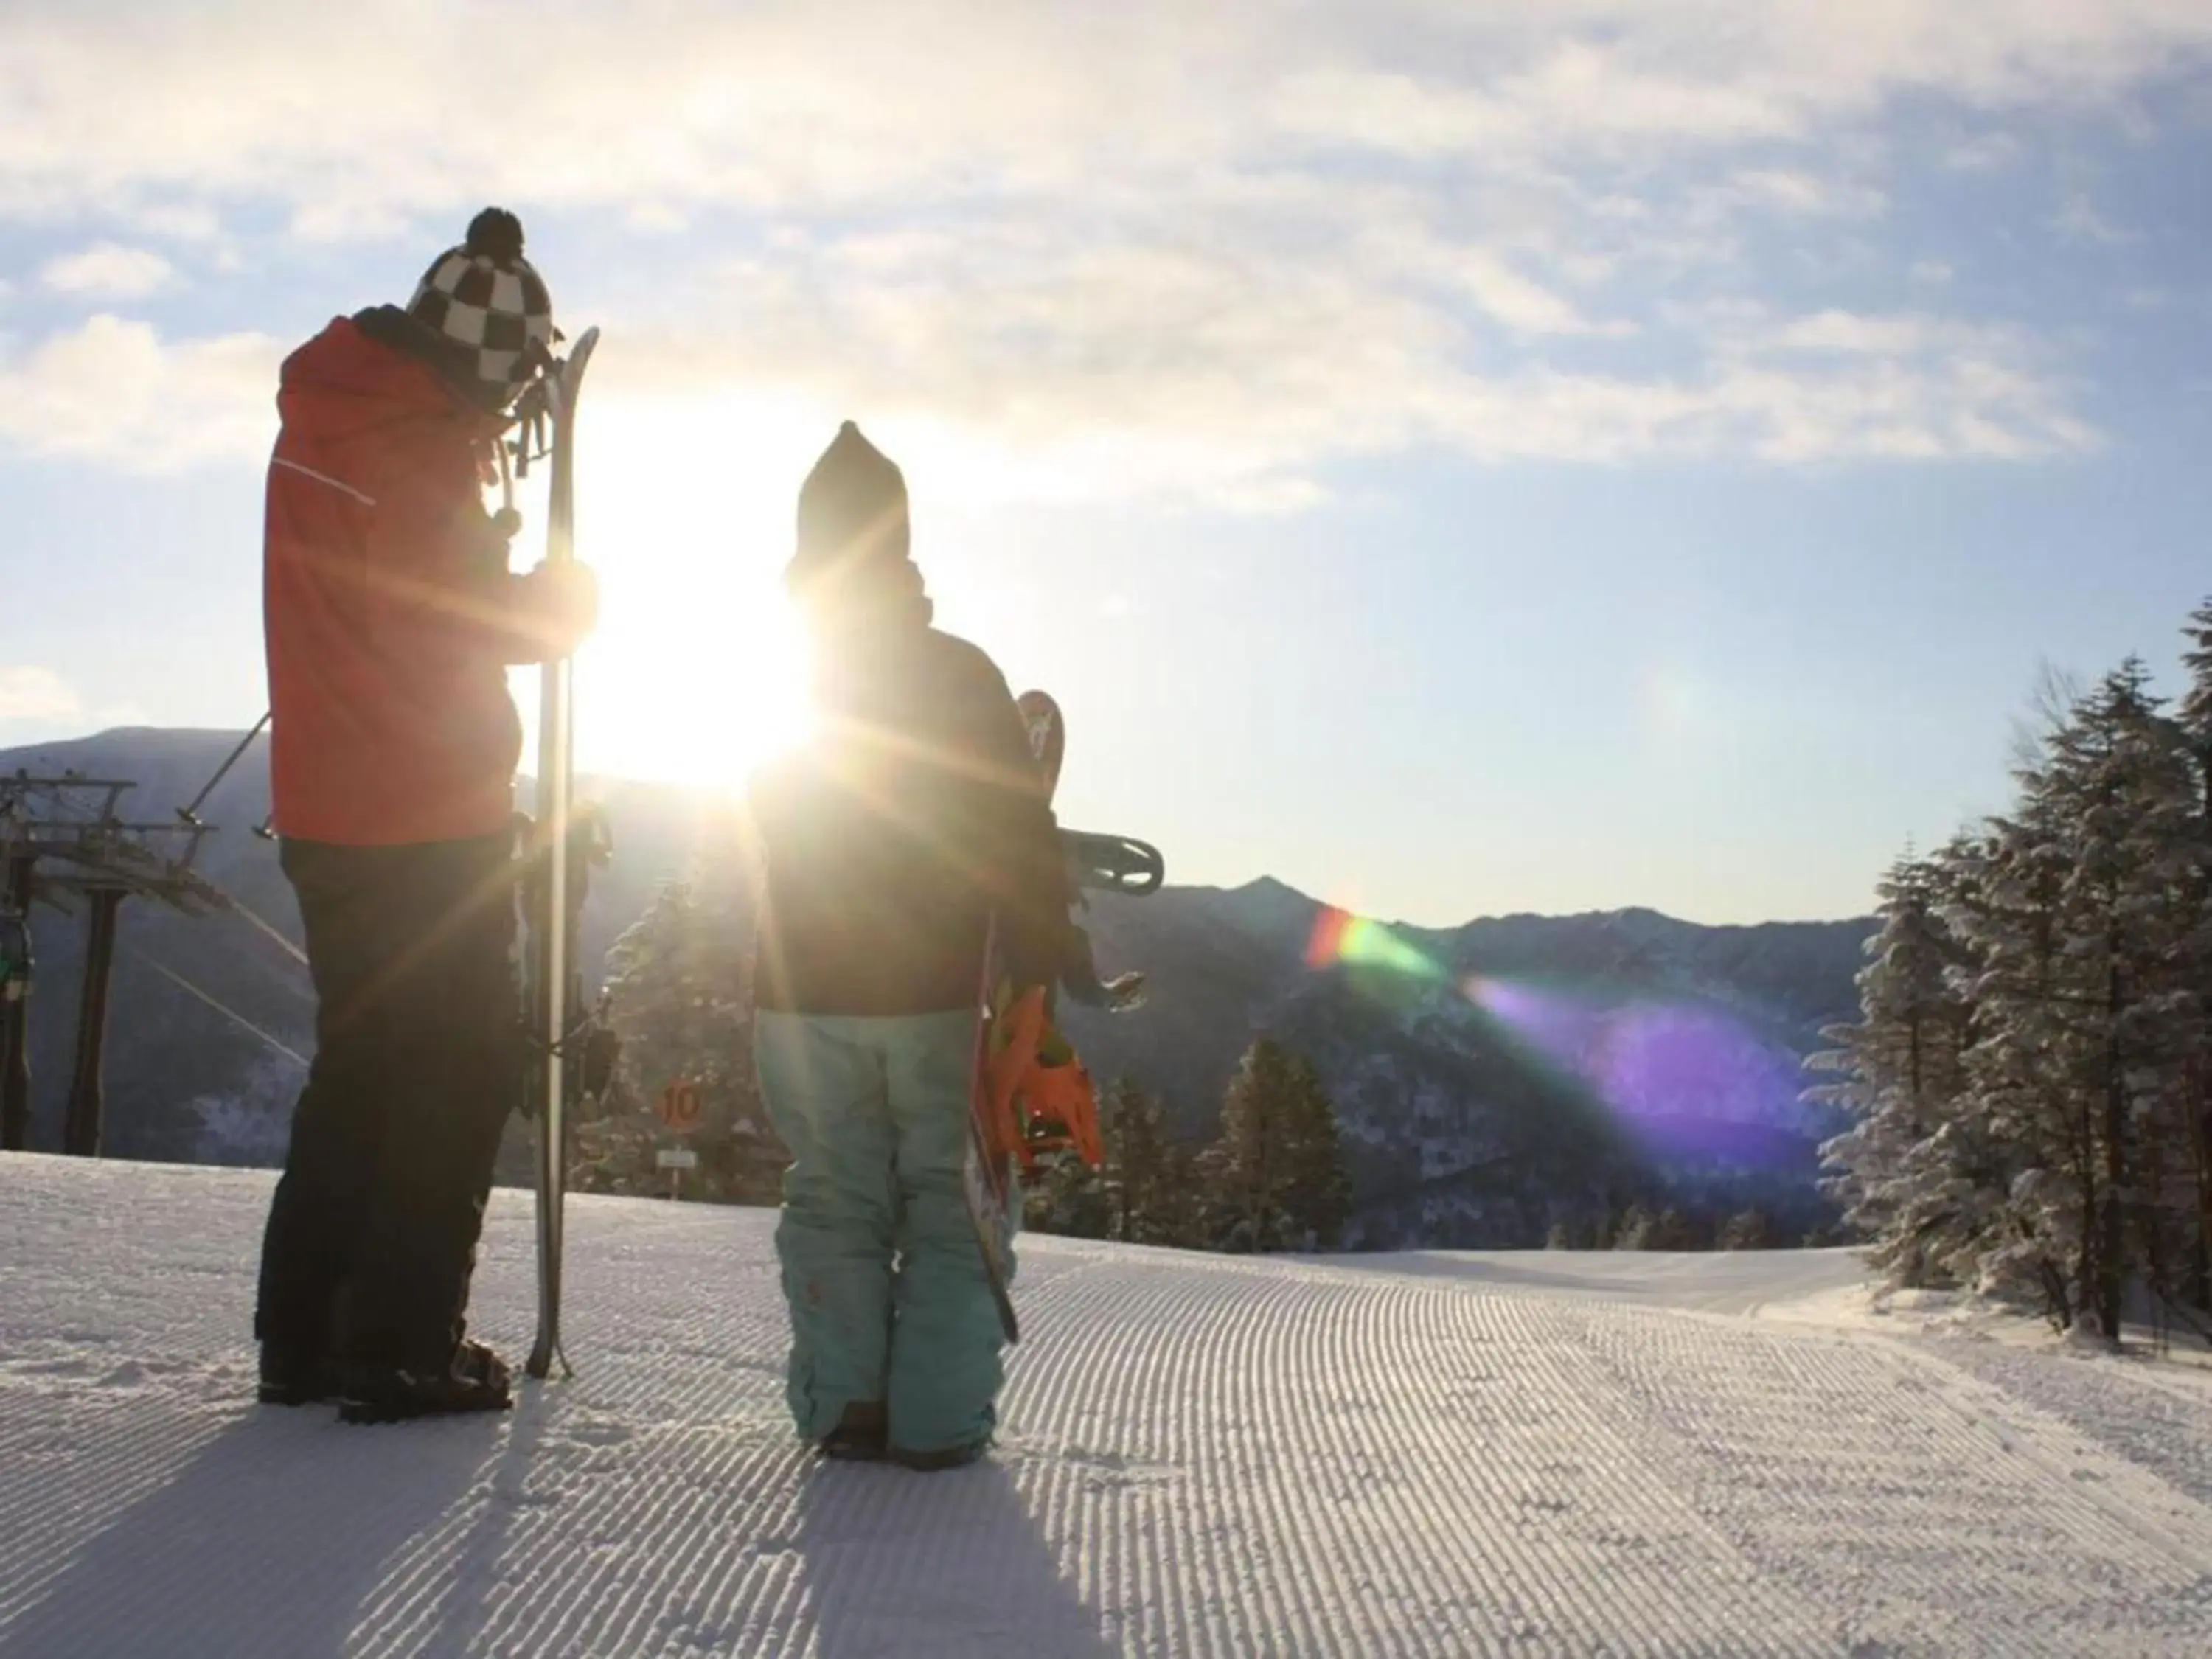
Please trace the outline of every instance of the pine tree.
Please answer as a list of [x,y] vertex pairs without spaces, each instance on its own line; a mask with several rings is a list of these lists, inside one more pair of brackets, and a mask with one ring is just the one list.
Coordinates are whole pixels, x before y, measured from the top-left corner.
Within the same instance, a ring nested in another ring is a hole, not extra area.
[[2081,1022],[2087,1086],[2094,1094],[2097,1112],[2096,1276],[2093,1302],[2100,1334],[2118,1340],[2126,1282],[2135,1267],[2154,1285],[2170,1282],[2165,1219],[2169,1104],[2181,1095],[2185,1066],[2200,1031],[2199,999],[2191,978],[2192,921],[2183,904],[2202,871],[2195,833],[2196,786],[2180,728],[2160,714],[2142,664],[2131,659],[2104,682],[2058,750],[2078,804],[2076,866],[2067,895],[2071,948],[2096,1000]]
[[1065,1237],[1100,1239],[1112,1237],[1113,1204],[1103,1172],[1071,1154],[1056,1156],[1027,1182],[1024,1195],[1024,1226],[1030,1231]]
[[2041,799],[2043,767],[2021,769],[2022,806],[2012,817],[1993,819],[1975,864],[1975,880],[1950,917],[1969,947],[1973,967],[1962,986],[1975,1011],[1974,1038],[1965,1053],[1969,1090],[1965,1113],[2002,1152],[2008,1170],[1998,1224],[1967,1263],[1978,1290],[2001,1295],[2039,1296],[2056,1325],[2070,1323],[2075,1302],[2069,1261],[2079,1253],[2073,1237],[2082,1183],[2082,1142],[2071,1092],[2057,1069],[2043,1062],[2060,1048],[2057,1006],[2064,994],[2057,910],[2064,861],[2061,824]]
[[1995,822],[1980,893],[1957,913],[1982,957],[1972,987],[1978,1031],[1967,1061],[1983,1127],[2019,1165],[2004,1206],[2004,1238],[1981,1262],[1986,1287],[2036,1285],[2055,1323],[2082,1320],[2116,1342],[2130,1279],[2169,1282],[2181,1126],[2189,1094],[2191,1056],[2202,1039],[2202,1000],[2194,983],[2198,927],[2185,898],[2203,880],[2203,848],[2196,830],[2198,793],[2181,727],[2161,714],[2142,664],[2130,659],[2080,701],[2069,720],[2046,736],[2041,757],[2021,769],[2021,800],[2014,814]]
[[[2172,1105],[2177,1183],[2184,1194],[2176,1222],[2177,1292],[2200,1315],[2212,1314],[2212,1029],[2200,1029],[2184,1062],[2181,1086]],[[2183,632],[2190,643],[2183,659],[2190,681],[2176,711],[2176,723],[2189,752],[2195,777],[2195,837],[2199,871],[2185,901],[2191,927],[2190,979],[2197,994],[2200,1011],[2212,1007],[2212,599],[2192,613]]]
[[1278,1044],[1263,1037],[1249,1048],[1224,1096],[1217,1139],[1200,1155],[1199,1168],[1207,1214],[1206,1231],[1214,1248],[1255,1253],[1279,1248],[1285,1230],[1281,1196],[1288,1177],[1288,1056]]
[[1303,1055],[1293,1059],[1289,1075],[1291,1125],[1288,1153],[1288,1181],[1285,1200],[1290,1230],[1305,1249],[1333,1249],[1340,1246],[1351,1207],[1352,1182],[1334,1105],[1311,1061]]
[[[2191,1103],[2206,1036],[2204,890],[2212,865],[2202,832],[2203,790],[2188,731],[2148,696],[2142,664],[2131,661],[2107,682],[2089,726],[2101,712],[2112,727],[2100,746],[2085,837],[2091,944],[2103,960],[2106,978],[2104,1092],[2110,1209],[2122,1273],[2141,1279],[2168,1303],[2185,1293],[2201,1210],[2195,1173]],[[2106,1334],[2118,1333],[2117,1291]]]
[[1639,1251],[1654,1248],[1650,1242],[1656,1224],[1656,1216],[1640,1202],[1633,1202],[1627,1206],[1613,1229],[1610,1248],[1620,1250]]
[[1178,1242],[1187,1227],[1189,1201],[1184,1160],[1170,1138],[1164,1103],[1133,1081],[1124,1079],[1110,1091],[1103,1114],[1107,1156],[1103,1181],[1110,1213],[1110,1237],[1132,1243],[1161,1244]]
[[1292,1057],[1277,1041],[1262,1037],[1249,1048],[1224,1097],[1218,1137],[1197,1159],[1197,1176],[1205,1190],[1203,1233],[1212,1247],[1255,1253],[1304,1248],[1340,1237],[1349,1204],[1349,1188],[1333,1109],[1310,1062]]
[[1211,1246],[1242,1251],[1328,1249],[1339,1245],[1349,1215],[1352,1184],[1334,1108],[1310,1060],[1291,1054],[1273,1039],[1261,1038],[1249,1049],[1224,1099],[1219,1138],[1197,1157],[1194,1172],[1202,1189],[1200,1233]]
[[1191,1249],[1211,1249],[1214,1242],[1209,1232],[1209,1207],[1201,1168],[1204,1149],[1186,1141],[1170,1139],[1164,1143],[1164,1155],[1158,1182],[1139,1213],[1145,1237],[1136,1241]]
[[1965,1148],[1946,1133],[1959,1119],[1966,1084],[1963,1054],[1971,1040],[1972,1009],[1955,977],[1968,953],[1943,916],[1943,905],[1960,891],[1973,855],[1963,841],[1936,859],[1900,858],[1877,888],[1881,927],[1866,946],[1871,960],[1860,975],[1861,1018],[1823,1033],[1839,1046],[1808,1060],[1814,1070],[1842,1073],[1842,1081],[1808,1091],[1813,1097],[1843,1105],[1856,1115],[1852,1127],[1821,1149],[1832,1176],[1826,1188],[1844,1203],[1846,1222],[1872,1243],[1871,1262],[1891,1284],[1905,1288],[1953,1283],[1996,1194],[1975,1203],[1971,1174],[1958,1166]]
[[1759,1250],[1776,1248],[1778,1243],[1773,1224],[1768,1216],[1757,1208],[1751,1208],[1730,1217],[1721,1230],[1718,1240],[1719,1248],[1728,1251]]

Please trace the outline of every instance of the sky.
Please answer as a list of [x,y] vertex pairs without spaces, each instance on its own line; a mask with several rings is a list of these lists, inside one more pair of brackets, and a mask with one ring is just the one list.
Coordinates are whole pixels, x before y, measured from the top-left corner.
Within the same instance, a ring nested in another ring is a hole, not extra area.
[[[1237,884],[1268,873],[1358,912],[1419,923],[1643,905],[1713,923],[1858,915],[1887,862],[2005,804],[2008,739],[2046,664],[2088,678],[2139,652],[2172,689],[2182,620],[2212,588],[2200,527],[2212,520],[2212,8],[2197,0],[1514,0],[757,3],[41,3],[0,8],[0,747],[131,723],[243,727],[260,714],[259,516],[278,362],[334,316],[407,298],[422,270],[488,202],[518,212],[564,329],[603,328],[578,434],[578,550],[603,577],[604,623],[577,670],[583,765],[611,774],[728,785],[794,727],[795,657],[776,587],[799,479],[847,416],[903,465],[938,620],[1060,700],[1071,728],[1062,821],[1156,841],[1176,881]],[[527,496],[520,562],[535,558],[544,520]]]

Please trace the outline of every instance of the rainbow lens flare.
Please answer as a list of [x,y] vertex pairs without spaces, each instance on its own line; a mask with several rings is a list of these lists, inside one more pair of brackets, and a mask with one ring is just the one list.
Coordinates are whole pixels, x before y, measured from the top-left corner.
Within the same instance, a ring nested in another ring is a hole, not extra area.
[[1374,968],[1412,978],[1437,981],[1449,979],[1449,972],[1419,949],[1400,939],[1382,924],[1333,907],[1323,908],[1306,950],[1306,965],[1316,970],[1340,963]]
[[1814,1138],[1799,1126],[1796,1105],[1803,1087],[1800,1059],[1787,1046],[1753,1030],[1745,1020],[1705,1000],[1655,995],[1632,984],[1484,975],[1461,975],[1379,922],[1329,908],[1317,920],[1304,956],[1309,969],[1352,968],[1352,984],[1382,990],[1369,975],[1413,985],[1450,987],[1522,1060],[1578,1085],[1653,1156],[1729,1163],[1764,1170],[1805,1164],[1814,1157]]

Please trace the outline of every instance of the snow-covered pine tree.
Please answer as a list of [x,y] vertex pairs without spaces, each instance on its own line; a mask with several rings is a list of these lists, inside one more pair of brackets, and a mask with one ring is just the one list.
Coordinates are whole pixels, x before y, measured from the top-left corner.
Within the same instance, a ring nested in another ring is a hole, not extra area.
[[2040,759],[2021,769],[2021,800],[2014,815],[1996,823],[1978,903],[1960,907],[1962,927],[1981,946],[1983,963],[1973,984],[1978,1037],[1968,1056],[1977,1103],[2020,1168],[2006,1206],[2004,1242],[1983,1257],[1984,1281],[1993,1289],[2037,1284],[2056,1322],[2085,1322],[2107,1340],[2117,1340],[2130,1280],[2169,1278],[2170,1206],[2189,1057],[2203,1025],[2193,976],[2195,922],[2183,900],[2203,869],[2195,830],[2196,783],[2179,726],[2161,714],[2142,663],[2132,659],[2106,677],[2045,740]]
[[1916,1271],[1893,1273],[1892,1284],[1963,1286],[1981,1282],[1984,1256],[2005,1237],[2008,1203],[2021,1166],[2017,1152],[2000,1134],[1975,1090],[1967,1056],[1980,1036],[1980,1007],[1974,994],[1983,964],[1979,943],[1962,919],[1983,903],[1993,844],[1987,831],[1958,835],[1928,861],[1934,917],[1947,960],[1931,1023],[1923,1031],[1918,1057],[1923,1084],[1924,1133],[1905,1148],[1887,1193],[1893,1211],[1892,1237],[1901,1266]]
[[1880,929],[1866,945],[1870,960],[1859,975],[1861,1018],[1823,1032],[1838,1047],[1810,1057],[1808,1066],[1840,1079],[1808,1091],[1811,1097],[1848,1108],[1857,1121],[1822,1148],[1830,1192],[1843,1203],[1847,1222],[1871,1243],[1870,1260],[1889,1284],[1907,1288],[1954,1282],[1959,1255],[1977,1231],[1978,1212],[1954,1163],[1956,1136],[1947,1135],[1959,1116],[1971,1011],[1953,977],[1966,952],[1942,917],[1942,902],[1961,879],[1966,853],[1957,842],[1941,857],[1899,859],[1878,886]]
[[1969,948],[1971,964],[1960,982],[1975,1012],[1974,1036],[1965,1054],[1969,1091],[1964,1111],[2003,1152],[2010,1168],[1998,1226],[1972,1258],[1975,1287],[1990,1294],[2039,1299],[2046,1314],[2062,1328],[2072,1319],[2081,1194],[2089,1183],[2086,1126],[2078,1111],[2078,1098],[2053,1061],[2064,1049],[2058,1005],[2068,994],[2059,951],[2058,896],[2069,855],[2067,826],[2049,801],[2045,764],[2018,769],[2023,797],[2014,816],[1992,819],[1978,855],[1970,890],[1948,914]]
[[2197,789],[2182,733],[2149,693],[2148,670],[2133,659],[2106,678],[2059,744],[2062,772],[2077,793],[2080,845],[2065,899],[2069,950],[2097,1000],[2084,1012],[2085,1080],[2097,1103],[2099,1184],[2094,1217],[2100,1233],[2093,1305],[2100,1334],[2117,1341],[2128,1285],[2136,1279],[2163,1289],[2172,1284],[2169,1174],[2179,1166],[2174,1134],[2186,1063],[2201,1034],[2201,1000],[2191,976],[2193,921],[2185,902],[2197,885],[2202,863],[2196,836]]

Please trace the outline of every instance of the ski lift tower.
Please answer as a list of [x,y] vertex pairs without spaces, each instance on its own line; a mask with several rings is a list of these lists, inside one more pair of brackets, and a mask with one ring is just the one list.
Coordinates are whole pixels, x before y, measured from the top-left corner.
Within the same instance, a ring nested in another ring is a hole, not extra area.
[[0,1152],[25,1150],[30,1127],[28,1012],[34,973],[27,924],[34,902],[71,915],[82,907],[88,916],[87,948],[63,1149],[69,1156],[99,1156],[105,1106],[103,1056],[118,915],[124,900],[137,896],[191,915],[209,915],[230,908],[223,894],[191,869],[207,827],[187,816],[168,824],[126,822],[120,807],[134,783],[76,775],[40,776],[21,770],[0,779]]

